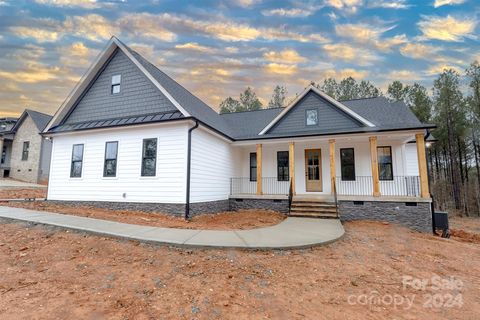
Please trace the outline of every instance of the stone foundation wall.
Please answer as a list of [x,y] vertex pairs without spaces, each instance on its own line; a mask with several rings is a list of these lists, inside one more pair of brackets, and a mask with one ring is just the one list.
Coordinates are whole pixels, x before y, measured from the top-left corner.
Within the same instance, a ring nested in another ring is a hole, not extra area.
[[352,220],[377,220],[397,223],[422,232],[432,232],[432,218],[429,202],[418,202],[416,206],[407,206],[405,202],[398,202],[364,201],[362,205],[358,205],[351,201],[340,201],[339,206],[340,218],[345,221]]
[[251,209],[263,209],[276,211],[281,213],[288,214],[289,212],[288,200],[286,199],[277,200],[269,199],[250,199],[230,199],[230,210]]
[[[124,202],[85,201],[70,201],[48,200],[48,202],[69,206],[83,206],[115,210],[120,210],[141,211],[153,213],[164,213],[173,215],[183,217],[185,213],[185,204],[165,203],[146,203]],[[215,213],[229,210],[229,200],[222,200],[218,201],[197,203],[190,203],[190,217],[201,214],[208,213]]]

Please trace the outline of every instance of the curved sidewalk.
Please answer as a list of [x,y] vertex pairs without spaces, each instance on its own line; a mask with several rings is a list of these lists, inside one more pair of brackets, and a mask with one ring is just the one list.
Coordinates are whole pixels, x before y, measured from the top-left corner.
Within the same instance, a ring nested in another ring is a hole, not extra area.
[[98,219],[17,208],[0,206],[0,218],[5,218],[66,228],[79,231],[125,239],[161,244],[168,244],[199,247],[236,248],[265,249],[279,249],[308,247],[330,243],[342,237],[344,233],[343,227],[338,219],[322,219],[289,217],[279,224],[269,227],[246,230],[225,231],[167,228],[136,225]]

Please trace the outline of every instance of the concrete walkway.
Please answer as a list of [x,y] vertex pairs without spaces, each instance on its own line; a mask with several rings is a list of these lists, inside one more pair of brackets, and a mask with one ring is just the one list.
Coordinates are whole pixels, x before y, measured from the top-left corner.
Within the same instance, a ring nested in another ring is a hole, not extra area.
[[30,188],[47,188],[47,186],[38,184],[20,181],[7,178],[0,178],[0,189],[9,189]]
[[290,217],[279,224],[269,227],[248,230],[228,231],[183,229],[154,227],[129,224],[97,219],[16,208],[0,206],[0,218],[4,218],[55,226],[95,234],[120,238],[160,244],[170,244],[186,246],[205,247],[240,248],[263,249],[300,248],[330,243],[342,237],[345,232],[339,220],[335,219],[295,218]]

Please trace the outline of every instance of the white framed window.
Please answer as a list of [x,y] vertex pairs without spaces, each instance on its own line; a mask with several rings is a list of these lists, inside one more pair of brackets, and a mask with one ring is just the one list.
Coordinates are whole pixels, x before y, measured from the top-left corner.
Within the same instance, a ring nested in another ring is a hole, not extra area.
[[318,110],[314,109],[309,109],[311,110],[306,110],[306,124],[307,126],[318,125]]
[[121,87],[121,75],[114,75],[113,77],[112,75],[111,88],[111,94],[116,94],[120,93]]

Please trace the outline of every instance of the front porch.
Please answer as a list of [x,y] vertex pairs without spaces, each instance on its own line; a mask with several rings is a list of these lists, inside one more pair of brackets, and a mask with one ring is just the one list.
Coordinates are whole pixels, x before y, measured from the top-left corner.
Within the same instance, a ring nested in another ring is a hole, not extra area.
[[304,196],[317,199],[359,201],[365,200],[406,201],[425,201],[430,199],[426,166],[424,132],[404,132],[403,133],[370,135],[362,134],[331,137],[311,137],[277,141],[267,141],[255,144],[241,144],[236,147],[235,176],[230,179],[230,198],[288,199],[289,195],[294,197]]

